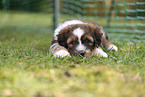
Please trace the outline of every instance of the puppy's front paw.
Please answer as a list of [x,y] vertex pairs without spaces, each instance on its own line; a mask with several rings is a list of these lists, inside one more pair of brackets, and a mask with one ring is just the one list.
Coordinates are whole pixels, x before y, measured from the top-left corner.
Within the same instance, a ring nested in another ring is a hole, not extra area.
[[108,45],[107,50],[111,50],[112,51],[113,50],[118,51],[118,47],[113,44],[109,44],[111,45]]
[[108,57],[108,55],[100,48],[96,48],[94,54],[100,57]]
[[55,58],[56,57],[62,57],[69,56],[70,58],[70,55],[68,51],[64,50],[60,50],[54,53]]

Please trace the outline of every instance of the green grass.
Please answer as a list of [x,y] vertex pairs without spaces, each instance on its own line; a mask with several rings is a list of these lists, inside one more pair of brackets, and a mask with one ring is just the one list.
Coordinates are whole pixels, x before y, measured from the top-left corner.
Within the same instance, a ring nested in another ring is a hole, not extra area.
[[[106,58],[93,57],[87,58],[79,58],[74,56],[70,58],[55,58],[49,53],[49,49],[52,37],[51,23],[50,24],[52,15],[40,14],[12,13],[10,14],[2,12],[2,14],[0,17],[1,21],[0,25],[0,96],[3,97],[9,96],[12,97],[145,97],[145,45],[144,47],[145,42],[139,42],[116,41],[111,38],[115,44],[119,47],[119,52],[112,52],[106,51],[110,57]],[[5,17],[14,17],[10,19]]]

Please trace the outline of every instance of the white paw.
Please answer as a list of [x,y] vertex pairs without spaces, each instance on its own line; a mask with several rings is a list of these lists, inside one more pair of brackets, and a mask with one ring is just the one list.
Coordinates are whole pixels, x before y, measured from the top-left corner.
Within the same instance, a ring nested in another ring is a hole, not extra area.
[[107,50],[111,50],[112,51],[113,50],[118,51],[118,47],[113,44],[110,44],[107,48]]
[[65,50],[60,50],[55,53],[54,54],[55,57],[61,57],[70,56],[69,52]]
[[100,57],[108,57],[108,55],[100,48],[96,48],[95,53],[94,51],[95,55],[96,55]]

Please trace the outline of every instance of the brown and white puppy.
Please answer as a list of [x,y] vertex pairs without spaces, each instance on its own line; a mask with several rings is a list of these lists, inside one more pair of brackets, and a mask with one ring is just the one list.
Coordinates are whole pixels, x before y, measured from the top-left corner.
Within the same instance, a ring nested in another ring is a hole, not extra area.
[[104,57],[108,57],[108,55],[100,48],[102,47],[107,49],[108,50],[113,50],[117,51],[118,49],[109,39],[109,38],[105,32],[104,31],[102,27],[98,25],[93,23],[85,22],[78,20],[69,20],[71,21],[66,21],[60,25],[56,28],[52,42],[52,44],[50,48],[50,52],[55,56],[61,57],[74,55],[77,56],[82,56],[87,57],[95,55],[98,56]]

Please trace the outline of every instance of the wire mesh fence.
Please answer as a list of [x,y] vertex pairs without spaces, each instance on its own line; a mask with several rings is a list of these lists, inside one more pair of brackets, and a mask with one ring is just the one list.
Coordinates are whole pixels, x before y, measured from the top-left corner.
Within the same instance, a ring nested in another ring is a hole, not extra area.
[[104,26],[106,32],[110,33],[111,36],[115,36],[118,39],[125,39],[144,40],[145,38],[145,1],[143,0],[61,0],[63,1],[62,8],[62,13],[76,15],[79,17],[83,17],[89,20],[89,18],[93,18],[92,21],[99,23],[99,24]]
[[[48,14],[52,17],[48,17],[49,21],[46,21],[50,23],[47,23],[52,25],[52,20],[57,20],[58,23],[66,20],[75,19],[79,19],[88,21],[95,22],[104,27],[105,31],[111,36],[116,38],[118,40],[139,40],[144,41],[145,39],[145,1],[143,0],[0,0],[0,10],[3,11],[17,11],[21,12],[21,11],[25,12],[34,13],[43,13]],[[52,18],[53,11],[57,11],[54,15]],[[39,19],[36,18],[36,21],[40,22]],[[55,1],[57,1],[57,5],[55,5]],[[0,20],[1,20],[5,17],[2,17],[2,15]],[[58,24],[56,22],[54,26]],[[1,24],[4,23],[3,21]],[[58,6],[59,3],[59,8]],[[53,9],[56,8],[58,9]]]

